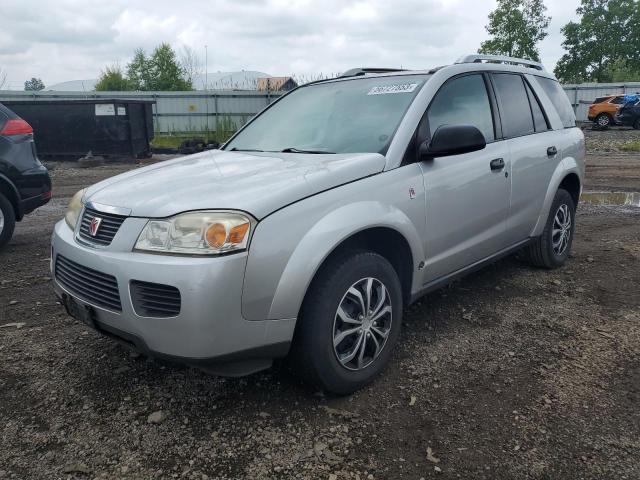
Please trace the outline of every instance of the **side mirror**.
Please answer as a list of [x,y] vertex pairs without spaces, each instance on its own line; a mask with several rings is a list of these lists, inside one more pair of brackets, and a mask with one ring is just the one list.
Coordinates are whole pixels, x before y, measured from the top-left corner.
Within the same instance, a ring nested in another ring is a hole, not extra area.
[[419,146],[419,155],[421,160],[429,159],[437,157],[456,155],[480,150],[486,148],[486,141],[483,135],[477,127],[470,125],[441,125],[434,133],[431,139],[424,142]]

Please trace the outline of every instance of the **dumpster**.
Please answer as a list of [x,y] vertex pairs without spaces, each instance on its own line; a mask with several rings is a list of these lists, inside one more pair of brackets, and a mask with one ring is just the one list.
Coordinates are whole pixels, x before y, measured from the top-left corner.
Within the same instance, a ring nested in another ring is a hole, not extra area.
[[44,157],[58,157],[79,158],[91,152],[94,156],[115,157],[141,157],[150,156],[151,152],[150,142],[154,135],[152,105],[156,102],[151,100],[106,99],[5,100],[1,102],[32,126],[38,155]]

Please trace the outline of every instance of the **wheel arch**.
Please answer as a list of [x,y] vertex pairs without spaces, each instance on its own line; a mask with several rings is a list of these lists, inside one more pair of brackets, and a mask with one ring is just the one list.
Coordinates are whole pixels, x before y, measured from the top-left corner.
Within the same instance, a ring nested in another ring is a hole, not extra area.
[[582,187],[581,170],[575,159],[571,158],[567,158],[560,162],[553,174],[548,187],[540,214],[531,235],[532,237],[536,237],[542,234],[553,200],[558,189],[563,188],[569,191],[577,207]]
[[5,175],[0,175],[0,193],[6,197],[13,207],[16,220],[20,220],[22,218],[20,206],[20,197],[16,188],[11,181],[4,176]]
[[561,188],[569,192],[574,202],[574,205],[578,205],[580,195],[581,191],[581,184],[579,176],[575,173],[572,172],[567,174],[562,180],[557,188]]
[[387,226],[379,226],[364,229],[354,233],[333,248],[327,255],[316,270],[305,292],[306,297],[313,282],[333,259],[349,251],[364,250],[375,252],[389,261],[398,275],[402,288],[403,302],[406,306],[411,300],[414,260],[410,245],[405,236],[395,229]]

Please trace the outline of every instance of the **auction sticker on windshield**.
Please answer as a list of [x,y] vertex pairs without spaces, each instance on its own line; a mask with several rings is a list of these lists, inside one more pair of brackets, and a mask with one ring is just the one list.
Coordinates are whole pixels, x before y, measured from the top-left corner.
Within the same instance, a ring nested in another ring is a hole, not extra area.
[[371,88],[367,95],[380,95],[387,94],[406,93],[410,93],[414,91],[417,87],[419,83],[406,83],[404,84],[395,84],[379,86],[375,86]]

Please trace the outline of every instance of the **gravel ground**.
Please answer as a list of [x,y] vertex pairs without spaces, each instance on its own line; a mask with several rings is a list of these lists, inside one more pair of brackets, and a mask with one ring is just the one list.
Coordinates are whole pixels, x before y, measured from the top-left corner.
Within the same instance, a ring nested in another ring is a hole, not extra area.
[[[399,479],[441,478],[488,479],[639,479],[640,470],[640,208],[580,205],[573,256],[564,268],[550,272],[530,268],[513,256],[428,296],[406,310],[402,336],[389,369],[373,385],[345,399],[327,397],[300,384],[283,366],[241,379],[219,379],[191,369],[162,365],[133,354],[68,317],[53,295],[48,269],[50,232],[73,192],[98,180],[135,167],[131,164],[79,169],[64,164],[52,170],[56,198],[18,225],[13,242],[0,256],[0,479],[116,478],[259,479]],[[591,190],[640,190],[640,156],[616,151],[619,138],[639,138],[638,131],[588,132],[588,185]]]

